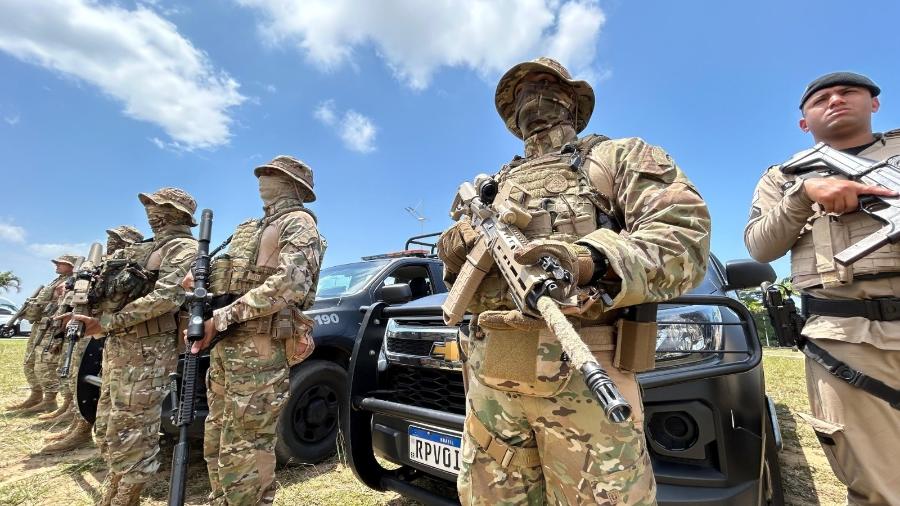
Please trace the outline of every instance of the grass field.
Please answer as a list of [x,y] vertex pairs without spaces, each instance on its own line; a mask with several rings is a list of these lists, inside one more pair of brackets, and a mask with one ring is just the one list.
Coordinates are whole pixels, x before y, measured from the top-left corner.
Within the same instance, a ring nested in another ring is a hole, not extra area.
[[[0,412],[0,505],[90,505],[98,498],[98,487],[105,473],[104,465],[93,445],[56,456],[37,455],[44,437],[65,428],[37,422],[35,418],[10,415]],[[840,483],[834,478],[811,430],[795,414],[808,410],[801,354],[787,350],[775,350],[766,353],[764,360],[769,393],[775,400],[785,443],[781,458],[784,484],[789,504],[804,505],[815,504],[828,505],[843,504],[844,492]],[[356,481],[349,469],[336,457],[318,465],[293,467],[279,470],[277,477],[279,487],[275,504],[346,505],[404,505],[413,503],[394,494],[381,494],[368,489]],[[20,366],[25,340],[1,340],[0,345],[0,405],[6,405],[24,396],[24,379]],[[143,491],[142,504],[157,505],[166,504],[172,442],[165,441],[162,450],[162,468],[157,478]],[[203,504],[209,490],[204,466],[197,451],[189,473],[188,504]]]

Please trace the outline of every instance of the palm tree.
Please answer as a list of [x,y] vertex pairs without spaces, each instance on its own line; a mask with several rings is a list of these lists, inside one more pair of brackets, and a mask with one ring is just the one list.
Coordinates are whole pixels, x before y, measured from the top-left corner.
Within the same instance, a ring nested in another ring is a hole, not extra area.
[[9,292],[12,287],[18,292],[21,287],[21,281],[19,277],[14,274],[10,271],[6,271],[4,272],[0,272],[0,288],[7,292]]

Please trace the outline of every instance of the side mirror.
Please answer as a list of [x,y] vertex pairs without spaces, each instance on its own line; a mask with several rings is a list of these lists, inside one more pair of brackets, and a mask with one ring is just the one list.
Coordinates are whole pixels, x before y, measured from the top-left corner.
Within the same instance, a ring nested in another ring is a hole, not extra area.
[[412,298],[412,292],[410,286],[405,283],[398,283],[396,284],[387,285],[381,288],[378,299],[389,304],[395,304],[409,302]]
[[726,285],[725,290],[737,290],[753,288],[757,288],[764,282],[774,283],[777,278],[775,271],[768,263],[762,263],[747,259],[727,261],[725,268]]

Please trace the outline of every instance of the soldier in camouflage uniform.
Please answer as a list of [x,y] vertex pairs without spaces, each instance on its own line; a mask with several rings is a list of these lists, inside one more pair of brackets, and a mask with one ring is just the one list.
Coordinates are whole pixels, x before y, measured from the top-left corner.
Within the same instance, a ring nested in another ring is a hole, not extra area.
[[33,326],[26,347],[26,352],[23,364],[24,374],[31,390],[29,397],[24,401],[15,405],[7,406],[7,410],[28,410],[27,413],[43,412],[54,409],[56,404],[56,391],[45,392],[35,369],[38,356],[41,354],[44,339],[49,339],[46,335],[50,326],[51,317],[55,309],[56,291],[58,286],[63,285],[73,270],[76,257],[72,255],[63,255],[53,260],[58,276],[49,283],[29,302],[24,318],[32,322]]
[[[90,440],[92,424],[83,418],[79,411],[77,403],[71,402],[77,392],[78,372],[82,358],[89,342],[88,338],[82,338],[77,343],[73,352],[69,375],[63,382],[68,386],[68,392],[64,404],[55,412],[51,414],[38,416],[42,418],[63,420],[69,419],[69,427],[58,433],[47,437],[44,442],[48,444],[41,449],[41,453],[56,453],[73,449]],[[135,227],[124,225],[107,230],[106,258],[113,257],[117,252],[125,247],[143,240],[143,236]],[[97,409],[97,419],[103,419],[105,432],[105,421],[104,417],[108,416],[109,404],[108,389],[105,397],[101,397]],[[63,366],[64,353],[60,355],[59,368]]]
[[[512,133],[525,141],[525,159],[517,156],[495,176],[499,195],[521,204],[532,220],[522,231],[531,242],[517,254],[517,261],[528,265],[549,254],[570,268],[578,287],[603,289],[612,301],[595,300],[568,318],[634,409],[631,420],[618,425],[606,420],[578,373],[572,373],[558,342],[544,322],[521,315],[507,294],[508,288],[494,267],[486,276],[468,309],[475,314],[467,337],[461,336],[462,351],[466,358],[467,408],[458,487],[462,504],[581,504],[638,505],[655,504],[656,486],[644,440],[642,402],[635,372],[652,368],[656,332],[639,334],[621,320],[624,307],[669,299],[697,285],[704,277],[709,245],[710,221],[707,208],[694,186],[666,152],[637,138],[611,140],[600,136],[576,137],[585,128],[594,107],[594,93],[587,82],[573,80],[565,68],[550,58],[540,58],[514,66],[500,80],[496,93],[496,108]],[[445,265],[445,280],[452,284],[478,236],[465,216],[441,235],[437,250]]]
[[[220,298],[225,295],[228,304],[215,310],[212,318],[205,322],[205,338],[194,345],[195,352],[205,348],[217,332],[220,339],[211,351],[207,385],[209,412],[205,423],[204,450],[211,486],[210,501],[214,504],[272,504],[275,492],[275,463],[276,423],[290,391],[290,368],[312,354],[311,321],[301,312],[313,305],[324,247],[316,226],[316,216],[302,203],[315,201],[312,170],[304,163],[289,156],[279,156],[256,169],[265,217],[244,222],[235,231],[227,254],[215,258],[211,267],[210,292]],[[188,277],[186,287],[193,282]]]
[[[109,415],[106,421],[105,447],[100,449],[108,458],[109,472],[103,486],[104,494],[100,504],[125,505],[138,504],[141,489],[159,468],[159,432],[162,400],[169,392],[169,375],[175,371],[178,357],[177,340],[178,311],[184,300],[184,291],[179,284],[196,256],[197,242],[191,234],[190,228],[196,225],[193,215],[197,205],[190,195],[178,188],[163,188],[152,194],[139,194],[139,199],[146,209],[149,223],[154,235],[152,240],[135,244],[122,250],[122,256],[140,266],[133,276],[155,279],[149,292],[128,302],[118,310],[103,310],[99,318],[74,316],[85,323],[85,335],[107,335],[104,353],[107,367],[103,372],[103,382],[109,393]],[[121,285],[130,283],[117,278]]]

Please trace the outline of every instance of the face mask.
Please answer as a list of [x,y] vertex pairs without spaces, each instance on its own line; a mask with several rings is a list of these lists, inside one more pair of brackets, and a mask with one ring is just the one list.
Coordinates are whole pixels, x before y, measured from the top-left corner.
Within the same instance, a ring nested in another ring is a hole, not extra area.
[[106,252],[107,255],[111,255],[116,251],[125,247],[127,244],[126,242],[115,236],[108,236]]
[[184,213],[168,205],[148,205],[146,209],[149,225],[154,234],[158,234],[161,230],[167,226],[176,225],[184,225],[190,223]]
[[296,182],[285,176],[263,174],[259,176],[259,192],[264,205],[264,209],[270,207],[281,199],[292,199],[302,201],[302,195]]
[[525,138],[562,123],[574,123],[573,113],[574,107],[574,101],[571,90],[556,83],[545,81],[536,82],[523,84],[517,92],[516,105],[517,125]]

